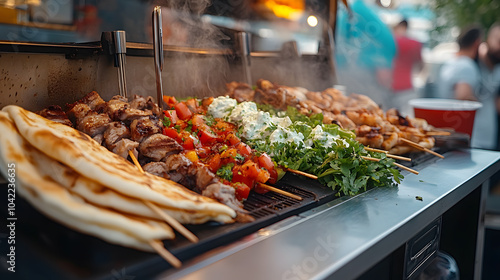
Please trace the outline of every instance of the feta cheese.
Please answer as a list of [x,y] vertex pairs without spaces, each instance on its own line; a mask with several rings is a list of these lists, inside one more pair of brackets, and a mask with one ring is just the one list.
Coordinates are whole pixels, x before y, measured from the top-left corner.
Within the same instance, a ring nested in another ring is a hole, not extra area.
[[207,110],[207,114],[208,114],[215,118],[221,118],[223,119],[228,117],[237,104],[236,100],[226,96],[222,96],[215,98],[211,104],[209,106]]
[[256,104],[253,102],[243,102],[239,104],[232,110],[232,111],[228,119],[230,122],[235,123],[240,123],[243,119],[244,118],[250,114],[256,113],[258,111],[257,108]]
[[301,134],[303,133],[298,133],[288,129],[281,126],[279,126],[270,134],[269,138],[269,142],[272,143],[281,143],[292,142],[298,145],[300,145],[305,137]]
[[267,112],[257,111],[259,112],[250,113],[246,114],[242,119],[241,124],[243,128],[242,131],[242,136],[246,139],[252,140],[259,139],[264,139],[275,129],[275,125],[273,124],[269,113]]
[[349,147],[349,144],[343,139],[337,135],[333,135],[327,132],[323,131],[323,129],[321,125],[317,125],[311,132],[307,141],[305,142],[306,146],[312,146],[314,140],[315,141],[319,142],[326,148],[330,148],[334,145],[338,145],[336,140],[341,140],[342,144],[344,144],[345,147]]
[[288,128],[291,124],[292,126],[292,122],[288,116],[282,118],[278,117],[272,117],[272,120],[274,124],[281,126],[285,128]]

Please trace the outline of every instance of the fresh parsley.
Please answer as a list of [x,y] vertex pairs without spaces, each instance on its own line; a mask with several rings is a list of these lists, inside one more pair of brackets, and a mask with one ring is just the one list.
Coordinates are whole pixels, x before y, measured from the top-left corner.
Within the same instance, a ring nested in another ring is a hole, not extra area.
[[230,163],[221,167],[217,170],[216,175],[223,179],[230,181],[231,181],[233,176],[232,169],[234,165],[234,163]]

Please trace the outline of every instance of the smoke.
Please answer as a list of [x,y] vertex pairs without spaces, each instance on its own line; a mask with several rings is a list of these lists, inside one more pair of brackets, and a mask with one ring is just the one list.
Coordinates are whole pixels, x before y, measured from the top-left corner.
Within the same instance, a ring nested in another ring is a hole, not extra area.
[[[220,29],[213,25],[200,19],[211,2],[207,0],[175,0],[173,1],[154,1],[153,4],[162,6],[162,16],[163,40],[166,50],[173,47],[180,47],[181,51],[187,48],[202,49],[208,52],[204,54],[196,53],[187,53],[183,51],[168,52],[165,59],[163,79],[165,95],[174,95],[180,97],[196,96],[219,95],[224,92],[229,66],[226,57],[220,54],[214,54],[211,50],[221,50],[223,46],[222,42],[229,39]],[[175,88],[177,92],[168,92],[168,90]]]

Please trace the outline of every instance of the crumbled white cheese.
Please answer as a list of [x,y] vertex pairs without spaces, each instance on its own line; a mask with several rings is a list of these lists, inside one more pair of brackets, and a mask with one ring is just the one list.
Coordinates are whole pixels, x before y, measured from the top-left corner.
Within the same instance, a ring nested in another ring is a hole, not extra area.
[[299,145],[304,142],[303,141],[304,137],[302,133],[298,133],[278,125],[277,129],[273,131],[269,137],[269,142],[272,143],[281,143],[292,142],[298,145]]
[[320,143],[326,148],[330,148],[334,145],[337,145],[337,140],[341,140],[345,147],[349,147],[349,144],[343,139],[339,136],[337,135],[333,135],[327,132],[323,131],[323,129],[321,125],[317,125],[311,132],[311,133],[305,143],[307,147],[308,146],[312,146],[314,140]]
[[226,96],[221,96],[216,98],[215,98],[208,108],[207,113],[208,114],[215,118],[226,118],[230,115],[232,110],[234,109],[237,104],[236,100]]
[[256,104],[253,102],[243,102],[239,104],[232,110],[232,111],[228,119],[230,121],[228,122],[236,123],[240,123],[243,119],[244,118],[250,114],[258,112]]
[[241,124],[243,128],[242,132],[242,136],[246,139],[252,140],[259,139],[264,139],[273,131],[275,126],[272,122],[269,112],[257,111],[259,112],[250,113],[246,114],[242,119]]
[[274,124],[281,126],[285,128],[288,128],[291,124],[292,126],[292,122],[288,116],[284,117],[281,117],[283,118],[277,117],[272,117],[272,120]]

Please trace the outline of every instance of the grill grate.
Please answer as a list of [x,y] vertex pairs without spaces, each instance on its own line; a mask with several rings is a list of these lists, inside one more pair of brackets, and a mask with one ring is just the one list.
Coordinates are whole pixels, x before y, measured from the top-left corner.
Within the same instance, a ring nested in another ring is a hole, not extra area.
[[[257,219],[259,219],[269,215],[274,215],[281,211],[291,207],[298,206],[303,202],[277,193],[272,192],[268,192],[264,194],[259,194],[255,192],[252,192],[244,204],[244,209],[248,211],[250,215]],[[293,194],[300,196],[305,200],[315,200],[317,196],[313,193],[303,189],[297,188],[287,184],[280,185],[281,190],[282,189]]]

